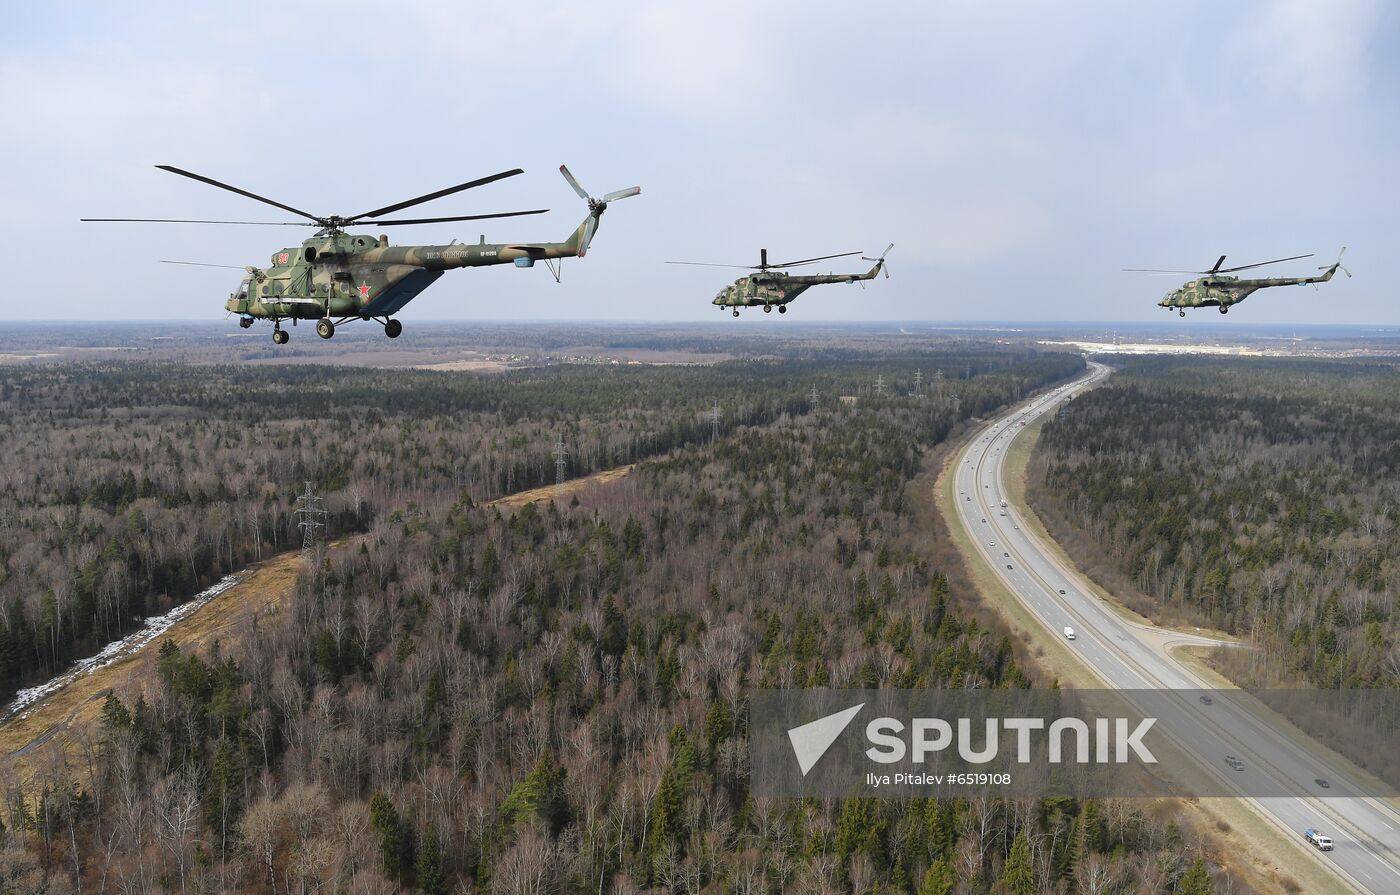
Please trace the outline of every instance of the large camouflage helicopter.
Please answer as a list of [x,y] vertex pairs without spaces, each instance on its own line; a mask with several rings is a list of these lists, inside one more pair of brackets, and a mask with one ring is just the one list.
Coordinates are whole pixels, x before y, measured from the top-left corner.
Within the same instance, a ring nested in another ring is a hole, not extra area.
[[389,246],[388,238],[346,233],[346,227],[427,224],[541,214],[548,209],[431,218],[382,220],[380,216],[523,173],[519,167],[353,216],[318,216],[174,166],[158,165],[160,169],[224,189],[308,219],[304,222],[266,222],[109,218],[87,219],[83,221],[130,221],[176,223],[261,224],[319,227],[318,232],[299,246],[275,251],[267,268],[249,267],[237,290],[225,305],[245,329],[259,319],[273,321],[273,342],[283,345],[290,338],[281,321],[316,320],[316,332],[324,339],[332,338],[338,325],[352,320],[378,321],[390,339],[400,336],[403,323],[391,317],[449,269],[512,263],[519,267],[530,267],[542,260],[558,281],[560,258],[585,256],[608,203],[639,194],[640,186],[619,190],[596,199],[588,195],[564,165],[559,168],[565,180],[588,204],[588,216],[564,242],[486,244],[484,235],[474,246],[453,241],[447,245]]
[[885,257],[893,247],[892,243],[878,259],[863,256],[863,260],[876,262],[870,270],[862,274],[793,275],[781,270],[827,259],[860,255],[858,251],[818,257],[777,264],[768,263],[768,249],[761,249],[760,264],[751,266],[675,261],[666,263],[700,266],[735,267],[758,271],[738,279],[734,283],[721,289],[711,302],[722,309],[728,307],[733,308],[733,317],[740,316],[739,307],[762,307],[765,314],[771,312],[775,306],[780,313],[787,313],[786,305],[812,286],[833,283],[849,283],[874,279],[883,269],[887,278],[889,273],[885,265]]
[[1308,254],[1222,269],[1226,256],[1222,255],[1211,269],[1206,271],[1189,271],[1142,269],[1123,269],[1127,271],[1159,273],[1195,273],[1200,277],[1168,293],[1157,303],[1161,308],[1177,308],[1181,317],[1186,317],[1186,308],[1218,306],[1220,314],[1226,314],[1231,306],[1243,301],[1257,290],[1265,288],[1328,282],[1337,270],[1341,269],[1351,278],[1351,273],[1340,263],[1345,250],[1344,246],[1334,263],[1317,267],[1326,272],[1319,276],[1282,278],[1242,279],[1227,274],[1281,262],[1313,257]]

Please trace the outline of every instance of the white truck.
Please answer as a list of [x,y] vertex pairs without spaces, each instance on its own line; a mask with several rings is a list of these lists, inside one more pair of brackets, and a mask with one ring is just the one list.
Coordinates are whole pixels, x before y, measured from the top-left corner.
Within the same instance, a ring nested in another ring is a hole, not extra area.
[[1332,840],[1328,837],[1319,833],[1318,831],[1312,828],[1308,828],[1304,833],[1305,839],[1321,851],[1329,851],[1333,849]]
[[1008,506],[1007,500],[1003,499],[1000,501],[1000,505],[1003,509],[1004,508]]
[[1076,640],[1076,635],[1074,629],[1067,625],[1063,630],[1064,637],[1068,640]]

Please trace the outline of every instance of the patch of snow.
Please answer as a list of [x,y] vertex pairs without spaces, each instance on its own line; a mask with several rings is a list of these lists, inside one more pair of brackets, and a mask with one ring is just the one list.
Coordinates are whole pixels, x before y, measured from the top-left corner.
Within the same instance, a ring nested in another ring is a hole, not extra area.
[[79,678],[134,652],[162,635],[177,621],[189,615],[238,582],[244,573],[233,573],[163,615],[145,618],[143,627],[124,638],[110,643],[93,656],[78,660],[67,670],[46,683],[18,691],[13,702],[0,712],[0,721],[7,721],[16,716],[22,719],[29,715],[25,710]]

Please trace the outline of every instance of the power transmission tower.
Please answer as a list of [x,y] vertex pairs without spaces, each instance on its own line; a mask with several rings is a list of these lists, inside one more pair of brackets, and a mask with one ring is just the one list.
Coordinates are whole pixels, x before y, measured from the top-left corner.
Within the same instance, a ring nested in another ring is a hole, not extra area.
[[312,553],[317,542],[323,539],[327,516],[323,499],[313,493],[311,482],[307,481],[303,493],[299,496],[295,512],[300,518],[298,525],[303,531],[303,551]]
[[710,415],[711,419],[712,434],[711,438],[712,442],[717,440],[719,432],[720,416],[720,410],[717,398],[714,402]]
[[922,373],[921,369],[917,369],[914,378],[914,389],[913,394],[917,396],[921,395],[922,377]]
[[561,487],[565,481],[566,473],[566,460],[568,452],[563,440],[562,435],[556,437],[556,441],[553,448],[553,454],[555,458],[556,474],[556,487]]
[[882,373],[876,377],[875,390],[877,394],[883,396],[885,388],[884,379]]
[[810,407],[813,412],[816,409],[818,404],[818,391],[814,382],[809,395]]

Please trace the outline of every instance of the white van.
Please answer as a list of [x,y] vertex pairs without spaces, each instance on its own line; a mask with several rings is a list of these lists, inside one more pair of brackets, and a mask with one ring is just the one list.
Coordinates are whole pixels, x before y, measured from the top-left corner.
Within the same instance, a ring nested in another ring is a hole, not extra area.
[[1064,635],[1067,640],[1075,640],[1076,638],[1075,632],[1073,628],[1069,626],[1065,626],[1063,630]]

